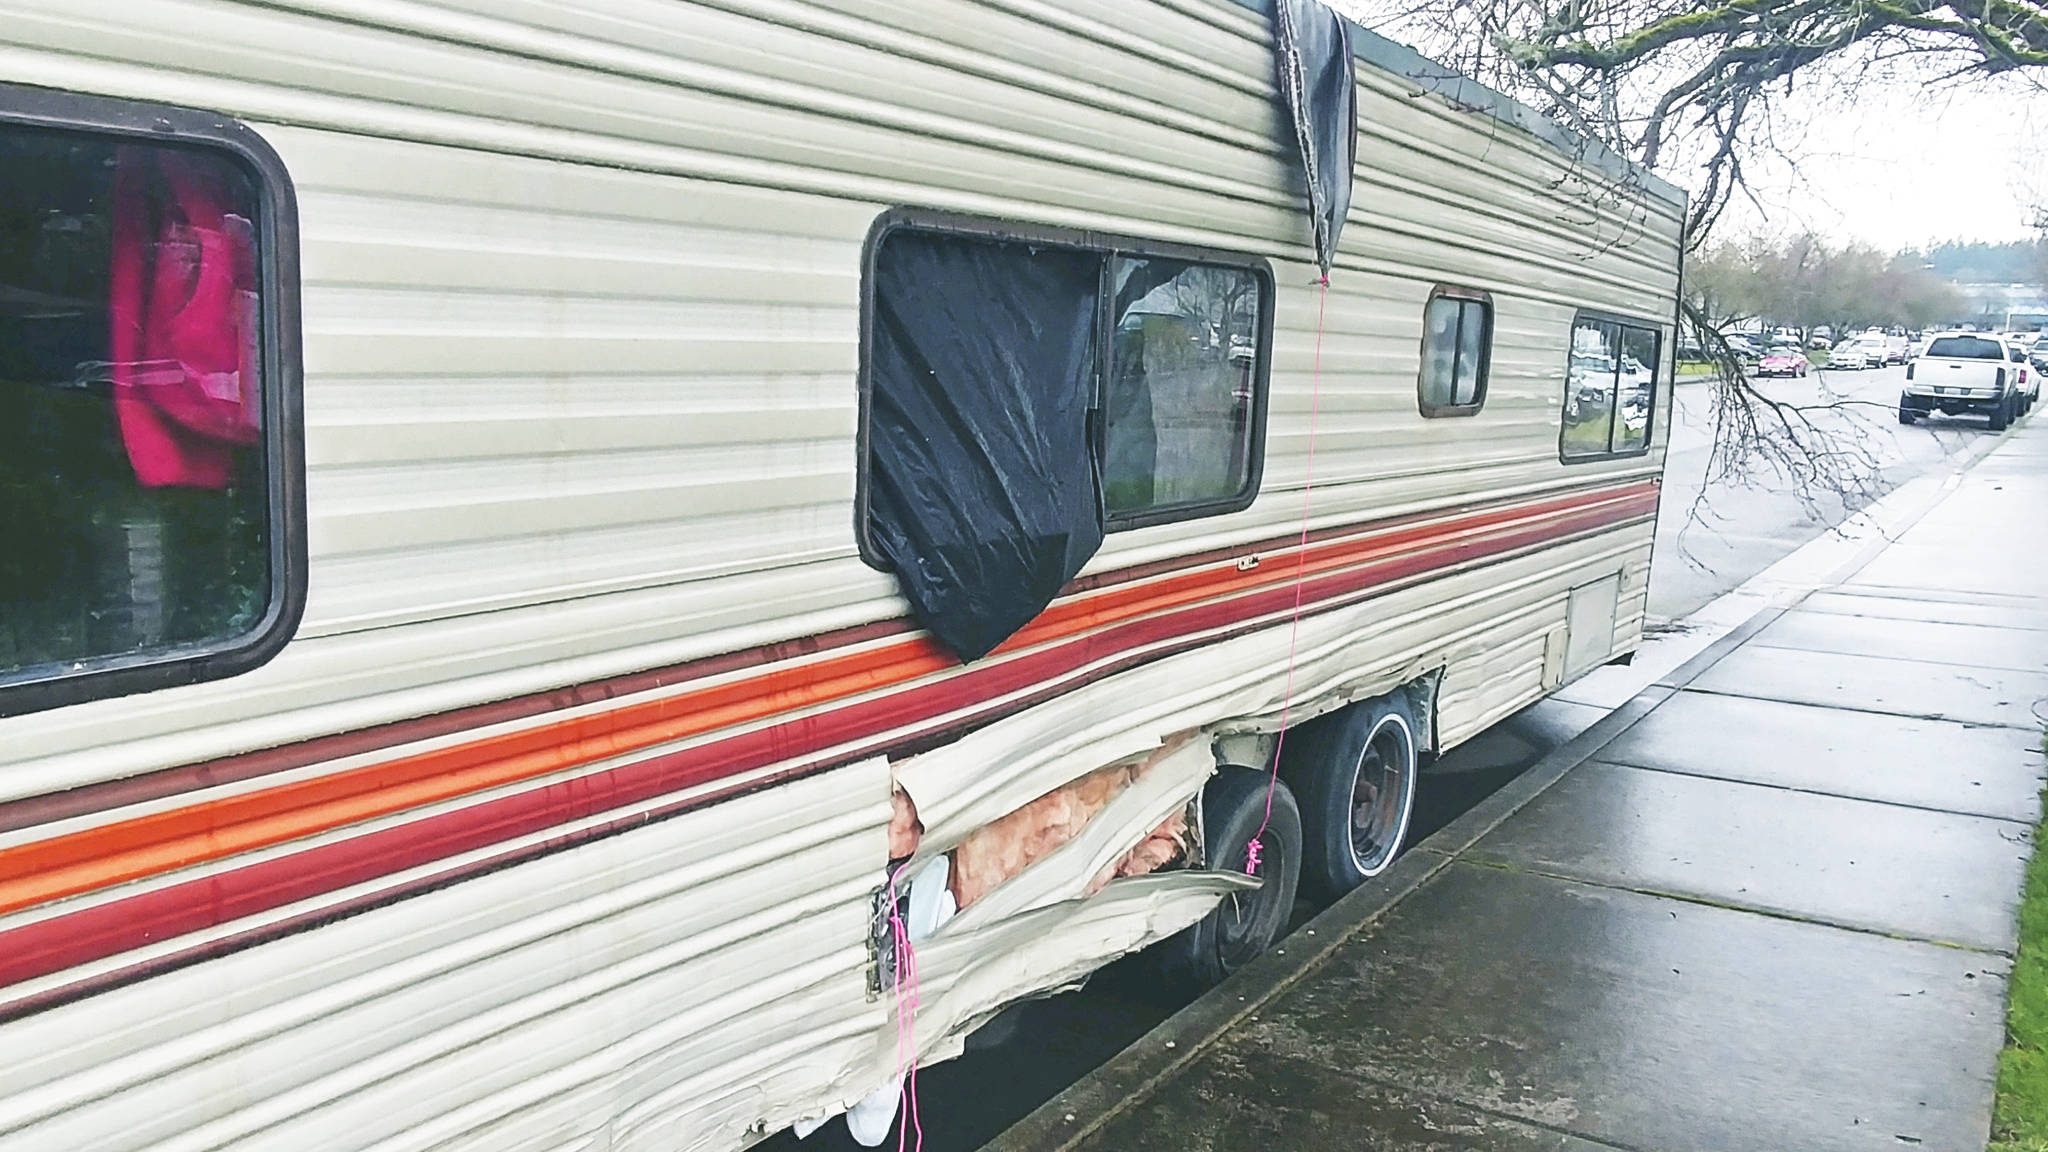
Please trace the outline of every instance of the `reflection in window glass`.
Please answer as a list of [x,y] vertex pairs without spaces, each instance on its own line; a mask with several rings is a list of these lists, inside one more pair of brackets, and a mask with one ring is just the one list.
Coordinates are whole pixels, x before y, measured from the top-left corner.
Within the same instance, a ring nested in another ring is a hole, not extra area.
[[0,417],[0,681],[46,677],[56,667],[157,655],[240,640],[258,626],[268,607],[270,525],[261,430],[256,189],[237,165],[211,152],[154,144],[119,143],[85,133],[0,127]]
[[1660,334],[1652,328],[1582,317],[1574,324],[1565,395],[1561,452],[1567,460],[1641,451],[1648,445],[1654,403]]
[[1440,294],[1429,301],[1425,316],[1425,331],[1419,401],[1424,415],[1471,415],[1483,402],[1490,338],[1490,304],[1483,300]]
[[1631,326],[1621,326],[1621,356],[1618,368],[1618,389],[1611,443],[1614,452],[1631,452],[1647,446],[1658,359],[1658,332]]
[[1453,403],[1462,406],[1476,406],[1483,401],[1483,389],[1488,356],[1486,341],[1490,324],[1490,305],[1477,301],[1462,301],[1457,371],[1454,383]]
[[1259,335],[1260,281],[1248,270],[1157,258],[1115,258],[1111,270],[1113,331],[1111,364],[1105,389],[1103,488],[1107,511],[1113,518],[1186,505],[1232,500],[1244,492],[1250,480],[1255,386]]
[[1619,338],[1618,324],[1582,319],[1574,326],[1564,405],[1562,445],[1566,457],[1608,454],[1612,432]]
[[1426,311],[1422,374],[1421,399],[1425,411],[1455,404],[1453,381],[1459,349],[1458,337],[1461,301],[1447,297],[1437,297],[1430,301]]

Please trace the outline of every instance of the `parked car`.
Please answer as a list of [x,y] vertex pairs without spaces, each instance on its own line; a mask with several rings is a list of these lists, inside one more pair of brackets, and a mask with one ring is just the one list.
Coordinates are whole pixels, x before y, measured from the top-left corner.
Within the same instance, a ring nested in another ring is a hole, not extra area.
[[1877,366],[1880,361],[1874,361],[1869,346],[1859,341],[1851,340],[1844,342],[1831,350],[1825,367],[1829,369],[1844,370],[1859,370]]
[[1906,364],[1912,357],[1911,341],[1901,332],[1887,333],[1883,338],[1884,364]]
[[1926,354],[1908,365],[1907,381],[1899,402],[1899,423],[1908,425],[1936,411],[1946,414],[1983,413],[1991,430],[2000,431],[2031,405],[2039,390],[2038,376],[2029,371],[2023,349],[1995,334],[1975,334],[1959,331],[1938,336],[1930,342]]
[[1813,350],[1829,350],[1833,345],[1827,336],[1815,333],[1808,342],[1808,347]]
[[1760,359],[1757,371],[1757,376],[1780,376],[1803,377],[1807,375],[1809,364],[1804,352],[1794,346],[1788,344],[1774,347]]

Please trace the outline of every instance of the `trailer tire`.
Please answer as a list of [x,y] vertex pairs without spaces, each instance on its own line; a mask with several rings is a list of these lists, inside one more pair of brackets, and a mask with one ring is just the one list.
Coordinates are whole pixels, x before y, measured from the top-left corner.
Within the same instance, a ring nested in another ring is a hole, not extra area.
[[[1288,928],[1299,880],[1303,841],[1300,812],[1289,786],[1265,773],[1239,767],[1224,767],[1206,786],[1202,798],[1205,859],[1209,870],[1246,872],[1250,840],[1257,834],[1261,844],[1259,874],[1264,881],[1258,889],[1229,897],[1200,921],[1149,949],[1147,956],[1159,980],[1176,993],[1192,995],[1207,990],[1266,951]],[[1266,815],[1269,785],[1272,813]]]
[[1304,841],[1302,883],[1312,895],[1334,900],[1385,870],[1395,860],[1411,820],[1420,763],[1419,742],[1411,705],[1403,693],[1358,702],[1313,723],[1285,747],[1282,771],[1301,804]]

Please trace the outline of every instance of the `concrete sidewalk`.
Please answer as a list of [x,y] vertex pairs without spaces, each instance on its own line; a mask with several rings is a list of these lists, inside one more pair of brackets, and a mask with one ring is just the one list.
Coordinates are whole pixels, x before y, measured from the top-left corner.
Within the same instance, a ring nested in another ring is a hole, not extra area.
[[1269,954],[1008,1131],[990,1149],[1618,1149],[1661,1150],[1981,1149],[1988,1131],[2019,891],[2044,771],[2038,743],[2048,716],[2048,424],[2019,427],[1900,535],[1835,584],[1766,608],[1330,909]]

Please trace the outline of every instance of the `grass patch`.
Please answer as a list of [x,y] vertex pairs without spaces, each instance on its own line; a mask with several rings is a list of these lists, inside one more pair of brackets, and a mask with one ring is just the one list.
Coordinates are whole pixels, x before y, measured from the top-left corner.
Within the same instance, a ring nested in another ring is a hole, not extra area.
[[2041,851],[2047,815],[2037,827],[2020,909],[2019,947],[2010,982],[2006,1049],[2001,1053],[1991,1143],[1986,1152],[2048,1152],[2048,854]]
[[1675,375],[1679,377],[1688,377],[1714,375],[1716,368],[1711,362],[1703,361],[1678,361]]

